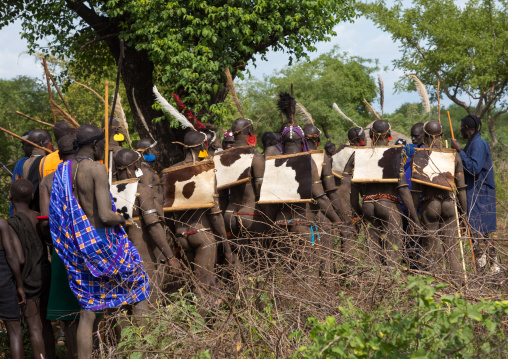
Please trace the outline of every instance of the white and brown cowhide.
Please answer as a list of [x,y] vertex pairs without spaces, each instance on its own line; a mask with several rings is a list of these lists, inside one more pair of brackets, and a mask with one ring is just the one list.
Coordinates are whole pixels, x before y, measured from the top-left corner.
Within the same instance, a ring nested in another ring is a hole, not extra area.
[[116,208],[116,212],[120,214],[125,218],[126,222],[132,222],[133,209],[136,198],[137,191],[139,179],[137,178],[133,178],[124,180],[113,182],[110,188],[110,191],[114,201]]
[[312,197],[312,160],[311,153],[307,152],[297,154],[273,156],[266,157],[265,168],[260,194],[260,198],[258,203],[289,203],[310,202]]
[[455,186],[454,178],[455,174],[455,163],[456,151],[453,149],[437,149],[417,148],[412,161],[412,176],[411,181],[446,190],[452,191]]
[[206,159],[199,162],[173,167],[167,168],[162,171],[162,176],[164,196],[164,211],[174,211],[189,210],[203,208],[211,208],[214,204],[215,184],[215,174],[214,163],[212,159]]
[[334,175],[340,178],[343,178],[343,173],[346,166],[349,160],[355,151],[357,147],[350,146],[346,146],[332,156],[332,171]]
[[324,157],[325,155],[324,150],[313,150],[309,151],[311,154],[311,156],[317,167],[319,178],[321,178],[321,175],[324,164]]
[[213,158],[215,165],[217,184],[217,189],[220,190],[229,188],[242,183],[248,182],[250,179],[251,168],[255,150],[253,146],[241,146],[222,151],[215,153]]
[[403,146],[381,146],[356,148],[355,153],[355,161],[352,182],[372,183],[377,182],[391,182],[396,183],[399,179],[402,166],[402,154]]

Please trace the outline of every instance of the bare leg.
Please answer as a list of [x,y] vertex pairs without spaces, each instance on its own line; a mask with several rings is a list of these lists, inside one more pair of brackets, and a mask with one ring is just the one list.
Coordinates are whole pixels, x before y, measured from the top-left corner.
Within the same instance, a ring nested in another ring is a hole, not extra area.
[[[215,276],[214,269],[216,258],[217,248],[213,234],[206,232],[202,232],[193,234],[188,237],[189,244],[194,248],[195,255],[193,263],[194,271],[197,280],[205,287],[210,287],[213,285]],[[201,288],[196,288],[196,294],[203,297],[205,293]]]
[[23,309],[25,319],[28,325],[31,341],[34,359],[40,359],[42,354],[45,358],[45,350],[43,336],[43,329],[38,302],[40,299],[29,299]]
[[427,233],[422,242],[422,261],[425,263],[424,268],[427,270],[434,270],[438,268],[438,262],[440,258],[442,246],[438,237],[441,219],[442,206],[440,200],[431,200],[423,203],[421,211],[423,224]]
[[56,359],[55,344],[55,338],[53,328],[51,324],[51,321],[47,319],[47,310],[49,299],[49,282],[43,290],[41,294],[39,307],[41,320],[42,324],[42,332],[46,354],[45,359]]
[[388,266],[389,265],[400,264],[402,260],[402,253],[404,241],[404,237],[402,231],[402,220],[400,212],[397,205],[391,202],[381,200],[375,203],[375,215],[381,222],[381,224],[386,235],[384,246]]
[[92,357],[93,344],[93,340],[92,336],[93,332],[93,327],[96,316],[95,312],[82,309],[80,313],[80,318],[78,327],[77,331],[78,341],[77,340],[78,358],[81,359],[88,359]]
[[[368,253],[371,264],[376,265],[381,264],[381,259],[380,254],[382,249],[380,241],[379,220],[375,218],[375,210],[374,203],[367,202],[363,204],[362,210],[365,218],[371,225],[366,232]],[[366,224],[366,228],[368,227]]]
[[19,320],[17,321],[4,321],[4,324],[7,330],[9,340],[11,359],[23,359],[23,342],[21,325]]
[[[325,273],[332,273],[333,269],[333,262],[331,257],[332,241],[333,237],[331,233],[332,233],[332,229],[330,221],[320,210],[315,217],[318,226],[319,240],[315,239],[318,252],[321,259],[320,271],[322,272],[322,276]],[[315,233],[315,238],[317,235]]]
[[65,341],[67,348],[67,358],[72,359],[76,358],[78,354],[77,347],[77,338],[78,320],[67,320],[63,321],[65,326]]

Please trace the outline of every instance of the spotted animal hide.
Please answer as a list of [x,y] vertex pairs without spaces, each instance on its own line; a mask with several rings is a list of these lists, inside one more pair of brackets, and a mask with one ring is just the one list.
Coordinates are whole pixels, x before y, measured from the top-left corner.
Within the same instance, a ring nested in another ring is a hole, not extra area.
[[412,165],[412,176],[411,181],[424,184],[430,186],[451,191],[454,189],[455,163],[456,151],[452,149],[432,149],[418,148],[414,155]]
[[193,164],[189,164],[178,166],[168,168],[162,171],[164,196],[164,211],[175,211],[188,210],[213,207],[215,188],[215,176],[214,163],[212,159],[207,159]]
[[259,203],[288,203],[309,202],[312,197],[312,158],[310,152],[296,154],[275,156],[266,157],[265,168],[261,190]]
[[346,146],[341,150],[332,156],[332,171],[335,176],[342,178],[344,170],[349,160],[357,147]]
[[213,156],[216,171],[217,187],[218,190],[226,189],[239,184],[244,183],[250,180],[252,163],[254,156],[254,146],[242,146],[218,152]]
[[133,209],[136,198],[137,191],[139,179],[136,178],[113,182],[110,188],[110,191],[112,196],[118,213],[122,215],[125,218],[126,222],[132,222],[132,217]]
[[352,182],[361,182],[366,183],[383,182],[394,183],[398,182],[402,168],[402,154],[403,146],[377,146],[373,147],[367,147],[357,148],[355,151],[355,161]]
[[320,179],[321,177],[321,175],[324,164],[324,157],[325,155],[324,150],[312,150],[314,151],[310,151],[311,155],[312,158],[316,165],[318,171],[318,175]]

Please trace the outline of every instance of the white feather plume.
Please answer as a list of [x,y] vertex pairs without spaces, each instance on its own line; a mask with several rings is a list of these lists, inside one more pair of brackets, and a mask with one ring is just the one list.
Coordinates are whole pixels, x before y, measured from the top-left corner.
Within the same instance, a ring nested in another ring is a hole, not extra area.
[[163,110],[168,113],[181,123],[181,125],[185,128],[190,128],[195,131],[195,128],[189,120],[175,108],[165,99],[163,97],[159,92],[156,87],[155,85],[153,88],[154,95],[155,93],[156,100],[162,107]]
[[155,143],[156,142],[147,124],[145,119],[138,106],[135,97],[134,92],[134,88],[132,89],[133,101],[134,102],[139,118],[140,116],[141,121],[149,135],[152,139]]
[[297,101],[296,104],[296,114],[300,115],[305,125],[314,125],[314,121],[311,114],[307,111],[307,110],[301,103]]
[[343,113],[337,105],[336,103],[333,103],[333,109],[337,111],[340,115],[354,126],[357,127],[361,127],[358,125],[351,119]]
[[427,91],[423,83],[418,79],[416,75],[412,74],[406,74],[406,77],[412,77],[415,82],[415,84],[416,90],[419,95],[423,105],[425,112],[429,113],[429,115],[431,110],[430,105],[430,103]]
[[125,114],[123,108],[121,104],[121,97],[119,93],[117,96],[117,102],[115,106],[115,114],[117,118],[119,121],[120,125],[124,130],[126,134],[126,137],[130,147],[132,148],[132,143],[129,132],[128,125]]

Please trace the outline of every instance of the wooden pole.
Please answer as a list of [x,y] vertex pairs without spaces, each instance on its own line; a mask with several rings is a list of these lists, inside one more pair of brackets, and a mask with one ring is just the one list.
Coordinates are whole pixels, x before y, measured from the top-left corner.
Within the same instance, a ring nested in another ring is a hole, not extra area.
[[109,131],[108,110],[108,88],[109,82],[105,80],[105,122],[104,120],[105,128],[105,152],[104,163],[108,172],[109,172]]
[[[69,114],[73,117],[72,113],[64,97],[48,69],[47,66],[45,58],[43,60],[43,65],[45,68],[47,79],[49,76],[49,78],[55,87],[60,98],[64,104]],[[48,88],[49,86],[49,79],[48,81]]]
[[453,140],[455,140],[453,129],[453,128],[450,115],[449,111],[447,111],[447,112],[449,123],[452,139]]
[[467,282],[467,276],[465,263],[465,259],[463,246],[462,241],[460,227],[458,212],[457,207],[457,199],[454,207],[457,225],[458,234],[460,251],[461,251],[462,263],[462,265],[464,273],[464,277]]
[[437,93],[438,109],[438,120],[441,125],[440,114],[440,82],[438,79],[437,89]]
[[54,127],[54,125],[40,120],[38,120],[29,116],[18,111],[15,112],[15,113],[30,120],[46,126],[53,127]]
[[45,151],[49,153],[50,153],[54,152],[49,149],[38,145],[12,132],[1,127],[0,126],[0,130],[8,134],[17,138],[30,144],[35,147]]
[[[44,57],[43,60],[42,64],[44,68],[46,76],[48,91],[50,102],[50,104],[53,99],[52,96],[51,86],[50,85],[49,72],[47,68],[46,60]],[[56,119],[56,115],[53,110],[51,111],[54,119],[54,123],[55,125],[57,121]]]

